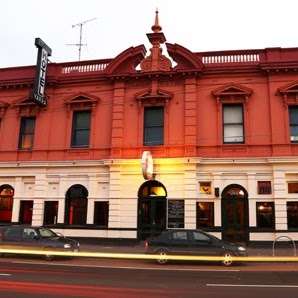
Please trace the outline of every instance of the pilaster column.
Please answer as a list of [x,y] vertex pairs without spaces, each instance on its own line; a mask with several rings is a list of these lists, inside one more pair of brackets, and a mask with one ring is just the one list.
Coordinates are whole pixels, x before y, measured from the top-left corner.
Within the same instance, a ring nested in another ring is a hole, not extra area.
[[111,165],[110,168],[110,187],[109,214],[109,222],[108,227],[111,228],[119,228],[120,226],[120,208],[121,186],[121,166],[119,165]]
[[44,206],[44,199],[46,196],[47,187],[48,183],[47,182],[47,178],[45,174],[39,174],[35,176],[34,201],[33,206],[32,221],[32,225],[36,226],[41,225],[43,224]]
[[256,173],[248,173],[247,176],[248,181],[247,182],[248,199],[249,217],[249,227],[256,227],[256,199],[255,199],[257,195],[256,178]]
[[196,173],[197,166],[196,163],[187,163],[185,164],[184,173],[184,187],[185,209],[185,228],[188,229],[195,229],[196,227],[196,201],[198,190],[198,183]]
[[64,223],[65,211],[65,196],[67,189],[67,175],[62,175],[60,176],[59,191],[59,198],[58,209],[58,214],[57,223]]
[[214,225],[217,227],[222,225],[221,208],[221,193],[223,189],[223,183],[221,177],[221,173],[213,173],[213,184],[214,188],[218,187],[219,189],[219,197],[217,198],[215,198],[214,205]]
[[21,177],[17,177],[15,178],[14,197],[13,202],[12,217],[11,221],[16,223],[17,222],[19,221],[20,203],[20,198],[22,197],[23,185],[22,179]]
[[124,110],[125,88],[125,83],[121,81],[116,81],[114,85],[114,92],[112,112],[112,126],[111,141],[111,145],[112,149],[111,154],[112,157],[121,157],[122,153],[121,150],[123,142],[124,124]]
[[197,132],[197,95],[196,78],[186,78],[184,85],[185,90],[184,107],[184,123],[185,155],[188,156],[196,156]]
[[87,224],[93,224],[94,222],[94,199],[96,195],[97,179],[96,175],[92,174],[90,174],[89,177],[89,189],[88,187],[89,194],[88,198],[87,215]]
[[286,202],[285,198],[286,194],[285,173],[283,171],[275,170],[274,169],[273,176],[273,188],[275,207],[275,226],[276,230],[287,230],[287,213]]

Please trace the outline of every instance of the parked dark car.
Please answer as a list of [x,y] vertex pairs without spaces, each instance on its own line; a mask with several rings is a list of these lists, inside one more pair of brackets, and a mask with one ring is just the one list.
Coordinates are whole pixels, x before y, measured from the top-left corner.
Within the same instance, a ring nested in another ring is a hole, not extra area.
[[[50,229],[42,227],[20,226],[0,226],[0,248],[8,248],[12,247],[13,248],[41,250],[78,251],[80,245],[78,241],[68,238],[56,233]],[[45,258],[49,260],[53,259],[53,255],[45,255]]]
[[222,262],[223,265],[228,266],[232,264],[231,256],[247,256],[246,248],[243,246],[221,240],[214,236],[200,230],[174,230],[163,231],[160,235],[148,239],[145,243],[147,253],[152,254],[159,254],[160,258],[157,259],[158,263],[163,264],[167,262],[166,254],[179,255],[189,255],[212,256],[224,256],[225,258]]

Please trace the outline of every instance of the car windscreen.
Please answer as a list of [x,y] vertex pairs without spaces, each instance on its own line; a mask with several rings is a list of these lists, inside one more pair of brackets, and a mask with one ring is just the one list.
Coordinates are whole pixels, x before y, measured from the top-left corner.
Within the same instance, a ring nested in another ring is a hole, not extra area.
[[39,233],[42,238],[47,238],[58,237],[56,233],[49,229],[43,228],[39,228]]

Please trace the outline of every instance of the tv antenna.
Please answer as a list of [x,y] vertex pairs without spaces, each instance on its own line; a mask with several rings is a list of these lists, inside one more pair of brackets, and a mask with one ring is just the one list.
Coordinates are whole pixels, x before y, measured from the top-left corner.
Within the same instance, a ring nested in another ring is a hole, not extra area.
[[82,43],[82,39],[83,31],[82,33],[83,25],[84,25],[89,22],[96,20],[98,18],[91,18],[93,19],[89,19],[79,23],[72,25],[72,28],[77,27],[81,28],[80,29],[80,32],[79,43],[73,44],[68,44],[66,45],[78,46],[79,56],[79,62],[81,59],[81,52],[82,46],[86,46],[87,44]]

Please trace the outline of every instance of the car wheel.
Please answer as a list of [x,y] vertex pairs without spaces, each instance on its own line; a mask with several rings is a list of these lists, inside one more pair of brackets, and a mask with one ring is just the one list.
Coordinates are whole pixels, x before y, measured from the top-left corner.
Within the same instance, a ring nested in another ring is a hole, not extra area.
[[[49,254],[45,254],[47,255],[44,255],[44,259],[47,261],[52,261],[54,258],[54,256]],[[51,250],[51,247],[46,247],[44,250],[46,251]]]
[[168,260],[167,257],[168,251],[164,249],[159,249],[157,252],[157,253],[159,256],[157,260],[158,263],[164,265],[162,264],[166,264]]
[[224,259],[222,261],[222,265],[227,266],[231,266],[233,263],[232,259],[233,255],[233,253],[228,251],[223,254]]

